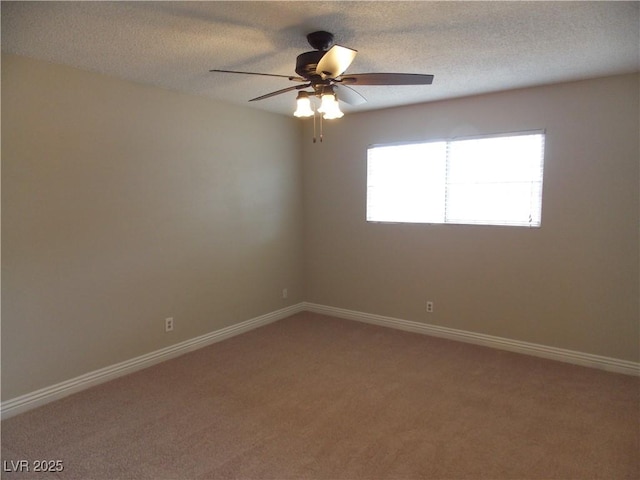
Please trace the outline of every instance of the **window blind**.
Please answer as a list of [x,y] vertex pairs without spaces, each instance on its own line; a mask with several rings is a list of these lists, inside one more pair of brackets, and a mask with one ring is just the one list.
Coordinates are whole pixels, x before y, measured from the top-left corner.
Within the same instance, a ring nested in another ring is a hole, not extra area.
[[535,131],[432,142],[372,147],[368,148],[367,173],[367,221],[376,222],[476,224],[495,225],[511,225],[537,227],[541,225],[541,214],[545,136],[543,131]]

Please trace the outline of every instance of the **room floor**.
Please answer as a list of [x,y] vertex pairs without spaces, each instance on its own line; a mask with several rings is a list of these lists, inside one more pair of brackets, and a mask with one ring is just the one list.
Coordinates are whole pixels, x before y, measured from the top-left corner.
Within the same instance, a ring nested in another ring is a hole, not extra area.
[[[2,478],[119,479],[209,479],[219,478],[272,479],[415,479],[419,478],[530,479],[638,478],[640,474],[640,379],[477,346],[309,313],[302,313],[90,389],[2,422]],[[32,469],[41,460],[61,461],[62,472],[38,473]],[[30,472],[18,472],[18,465],[28,466]]]

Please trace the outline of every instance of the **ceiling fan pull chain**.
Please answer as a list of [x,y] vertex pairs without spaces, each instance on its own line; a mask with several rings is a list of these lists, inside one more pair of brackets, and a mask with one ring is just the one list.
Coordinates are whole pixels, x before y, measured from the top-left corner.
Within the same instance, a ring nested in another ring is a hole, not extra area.
[[313,143],[316,143],[316,112],[314,109],[313,122]]

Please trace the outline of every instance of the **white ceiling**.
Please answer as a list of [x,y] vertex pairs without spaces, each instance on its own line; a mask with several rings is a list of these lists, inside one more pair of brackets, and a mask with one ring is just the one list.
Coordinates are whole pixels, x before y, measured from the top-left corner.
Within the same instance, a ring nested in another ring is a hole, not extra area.
[[2,2],[1,38],[3,51],[72,66],[130,80],[219,99],[288,115],[294,108],[294,92],[247,104],[248,99],[293,85],[288,79],[207,72],[214,68],[294,75],[296,55],[312,49],[304,37],[313,30],[334,32],[336,43],[359,51],[348,73],[387,72],[435,74],[435,80],[431,86],[363,86],[356,89],[369,100],[364,106],[344,106],[346,112],[379,108],[636,71],[640,70],[640,2],[444,2],[290,1],[286,2],[246,1],[220,2]]

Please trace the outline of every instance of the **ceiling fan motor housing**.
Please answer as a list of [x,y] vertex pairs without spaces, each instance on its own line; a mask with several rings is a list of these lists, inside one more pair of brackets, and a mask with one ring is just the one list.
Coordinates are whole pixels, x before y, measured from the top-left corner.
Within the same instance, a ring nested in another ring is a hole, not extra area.
[[314,76],[317,76],[315,72],[316,72],[317,65],[320,60],[326,52],[324,51],[309,51],[301,54],[297,56],[295,72],[302,77],[306,79],[309,79]]
[[307,34],[308,43],[316,50],[299,54],[296,60],[296,65],[295,72],[299,75],[306,79],[310,79],[313,77],[319,77],[316,73],[317,64],[324,55],[334,44],[334,37],[332,33],[324,31],[318,31]]

